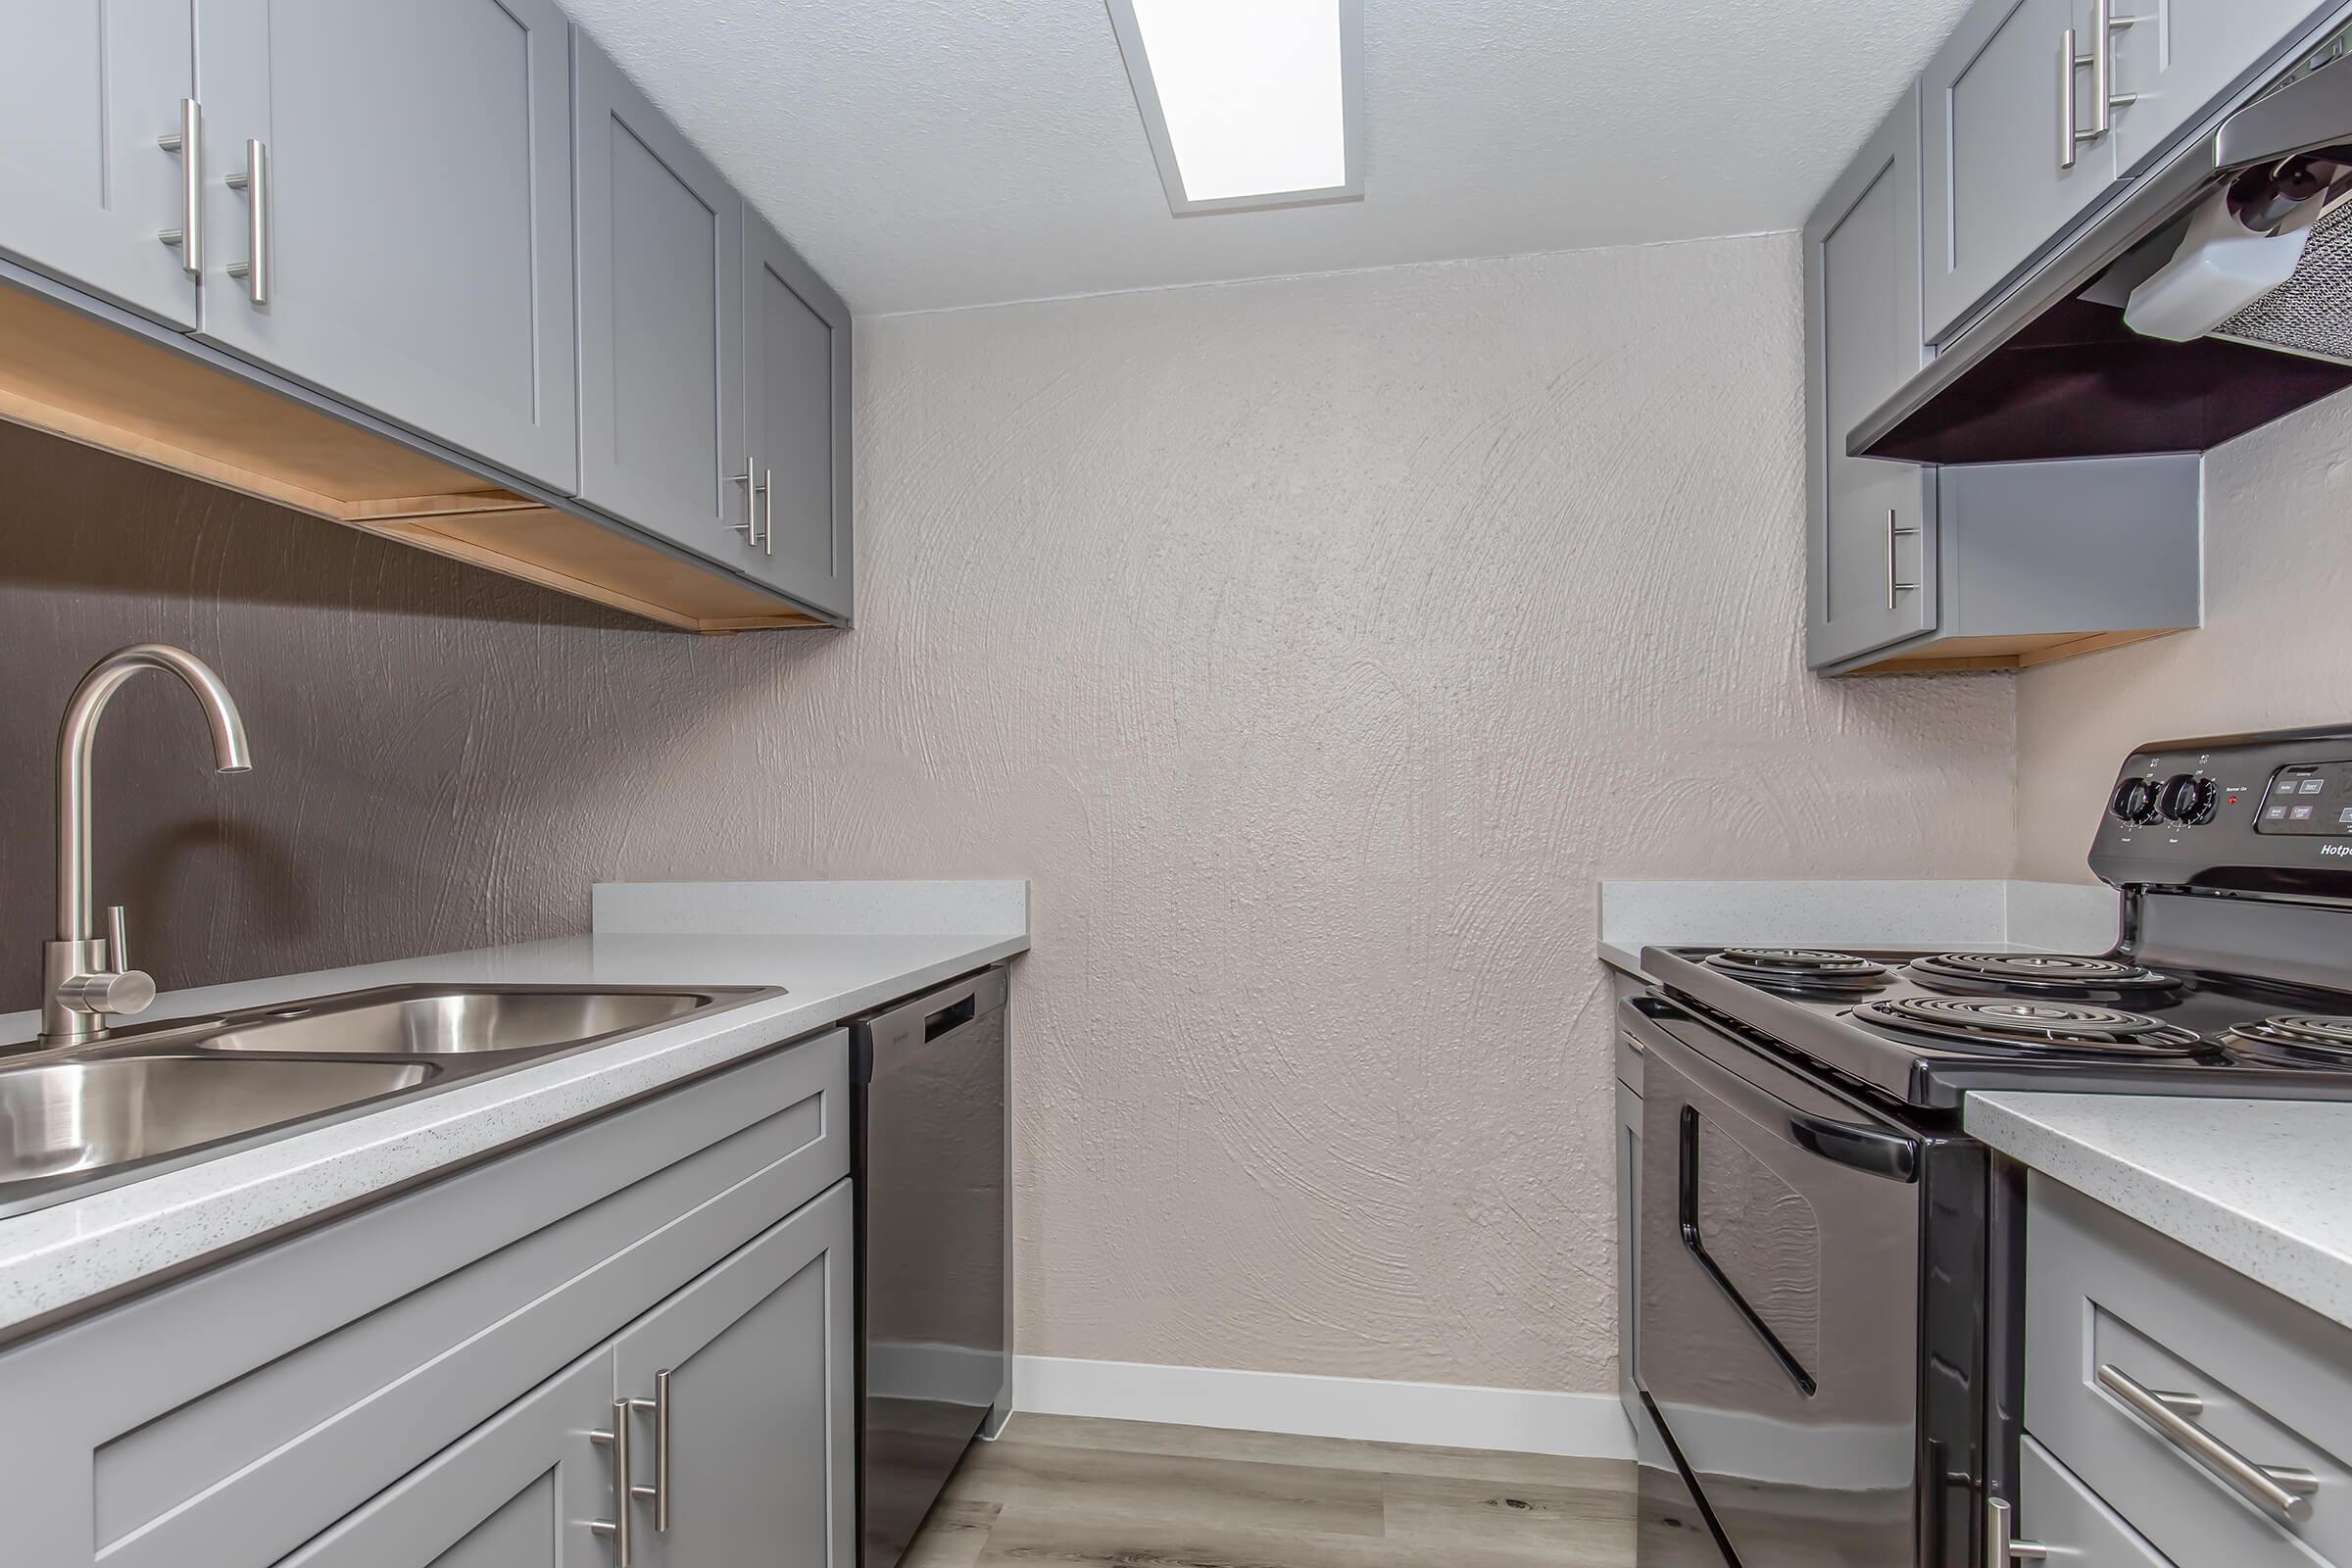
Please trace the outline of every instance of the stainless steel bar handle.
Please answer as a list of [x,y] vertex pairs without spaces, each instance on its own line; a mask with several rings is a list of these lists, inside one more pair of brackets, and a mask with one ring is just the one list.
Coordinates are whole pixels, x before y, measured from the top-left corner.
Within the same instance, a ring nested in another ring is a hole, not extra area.
[[2082,60],[2078,52],[2077,31],[2071,27],[2064,30],[2059,58],[2059,125],[2060,169],[2071,172],[2077,165],[2079,144],[2082,138],[2078,126],[2075,94],[2075,76]]
[[628,1410],[649,1410],[654,1414],[656,1433],[656,1485],[650,1488],[631,1484],[630,1496],[650,1499],[655,1503],[657,1532],[665,1534],[669,1528],[671,1486],[671,1370],[663,1369],[656,1372],[654,1398],[633,1398],[626,1401]]
[[745,532],[748,543],[756,546],[760,541],[759,511],[760,471],[755,459],[747,458],[746,469],[743,473],[726,476],[725,483],[743,483],[746,487],[746,514],[744,522],[726,525],[730,531]]
[[[2065,31],[2061,62],[2062,137],[2061,168],[2069,171],[2076,166],[2078,144],[2094,142],[2112,133],[2113,111],[2137,102],[2137,94],[2118,94],[2114,89],[2115,33],[2147,19],[2135,16],[2118,17],[2113,14],[2113,0],[2093,0],[2090,22],[2091,46],[2087,54],[2079,50],[2077,31],[2071,28]],[[2086,66],[2091,71],[2092,106],[2091,123],[2087,129],[2079,126],[2074,94],[2074,73]]]
[[251,303],[257,307],[269,303],[270,275],[269,246],[270,224],[269,156],[267,144],[257,139],[248,139],[245,171],[224,176],[224,185],[247,192],[248,262],[227,264],[225,274],[246,280]]
[[2046,1559],[2051,1553],[2047,1545],[2016,1540],[2014,1534],[2014,1506],[2007,1500],[1995,1497],[1986,1500],[1985,1544],[1983,1568],[2011,1568],[2015,1562]]
[[2192,1404],[2201,1413],[2203,1403],[2194,1396],[2151,1391],[2109,1362],[2097,1366],[2097,1383],[2119,1398],[2170,1444],[2253,1503],[2286,1522],[2303,1523],[2312,1517],[2311,1495],[2318,1491],[2319,1479],[2306,1470],[2255,1464],[2201,1428],[2182,1411]]
[[614,1542],[616,1568],[633,1568],[633,1542],[630,1423],[630,1400],[614,1400],[612,1406],[612,1430],[589,1432],[590,1441],[611,1447],[614,1519],[592,1521],[589,1526],[592,1533]]
[[772,469],[762,469],[763,513],[764,532],[762,541],[766,554],[773,556],[773,501],[774,495]]
[[162,230],[159,236],[164,244],[181,247],[181,270],[192,278],[201,278],[202,262],[202,143],[200,103],[191,97],[180,100],[180,130],[157,137],[159,147],[168,152],[179,152],[182,162],[183,223],[180,227]]
[[1886,557],[1887,610],[1891,612],[1898,608],[1898,595],[1903,592],[1916,591],[1919,585],[1916,581],[1906,582],[1900,580],[1898,574],[1898,539],[1905,537],[1918,537],[1920,529],[1899,526],[1898,510],[1890,508],[1887,513]]
[[2111,128],[2112,56],[2111,0],[2092,0],[2090,67],[2092,77],[2092,122],[2086,140],[2104,136]]

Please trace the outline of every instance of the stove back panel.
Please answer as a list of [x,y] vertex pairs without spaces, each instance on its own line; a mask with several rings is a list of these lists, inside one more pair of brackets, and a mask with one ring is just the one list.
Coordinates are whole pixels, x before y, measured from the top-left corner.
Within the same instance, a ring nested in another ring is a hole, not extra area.
[[[2186,895],[2149,892],[2136,897],[2126,948],[2135,959],[2155,967],[2258,976],[2293,984],[2342,990],[2352,986],[2352,907],[2242,897]],[[2282,1001],[2277,1011],[2295,1010]]]

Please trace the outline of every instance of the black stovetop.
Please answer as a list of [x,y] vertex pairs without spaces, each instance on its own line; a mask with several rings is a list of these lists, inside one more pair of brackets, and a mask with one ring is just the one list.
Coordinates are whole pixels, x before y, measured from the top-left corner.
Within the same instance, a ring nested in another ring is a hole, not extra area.
[[[1844,955],[1884,967],[1885,977],[1833,968],[1838,989],[1811,991],[1754,980],[1705,961],[1723,950],[1703,947],[1643,949],[1643,967],[1667,990],[1744,1029],[1751,1037],[1901,1104],[1930,1108],[1956,1108],[1970,1090],[2030,1089],[2174,1094],[2210,1097],[2352,1100],[2352,1050],[2339,1066],[2317,1052],[2298,1061],[2225,1043],[2229,1031],[2281,1015],[2352,1016],[2352,992],[2285,985],[2245,976],[2168,970],[2169,987],[2091,985],[2078,991],[1952,974],[1927,985],[1903,966],[1938,954],[1924,951],[1841,950]],[[1876,1004],[1932,1001],[1941,1013],[1952,1001],[1990,1002],[1995,1010],[1968,1021],[1991,1030],[2007,1015],[2031,1030],[2039,1018],[2055,1018],[2063,1028],[2071,1008],[2140,1015],[2159,1027],[2136,1044],[2123,1027],[2119,1043],[2003,1045],[1984,1034],[1959,1039],[1924,1033],[1883,1016]]]

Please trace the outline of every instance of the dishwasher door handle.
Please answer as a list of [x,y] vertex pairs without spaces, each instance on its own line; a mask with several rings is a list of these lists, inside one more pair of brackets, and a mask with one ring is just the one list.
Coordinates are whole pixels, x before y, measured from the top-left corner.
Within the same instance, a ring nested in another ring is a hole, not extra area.
[[857,1082],[871,1083],[896,1069],[909,1054],[947,1039],[960,1029],[1004,1008],[1009,991],[1006,971],[1000,965],[936,989],[859,1021],[853,1031],[852,1074]]

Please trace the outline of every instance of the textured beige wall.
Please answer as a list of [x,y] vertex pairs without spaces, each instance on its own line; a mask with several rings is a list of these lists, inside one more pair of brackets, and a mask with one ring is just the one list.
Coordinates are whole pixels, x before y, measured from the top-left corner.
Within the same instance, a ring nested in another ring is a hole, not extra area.
[[259,775],[212,780],[185,703],[141,691],[100,748],[108,889],[134,897],[149,958],[174,983],[526,936],[577,925],[590,878],[1024,874],[1034,878],[1037,951],[1025,963],[1019,1047],[1022,1348],[1033,1353],[1592,1391],[1614,1387],[1610,1028],[1594,949],[1597,877],[1998,876],[2012,862],[2013,684],[2006,676],[1817,682],[1802,671],[1797,246],[1785,237],[1414,269],[873,320],[861,325],[860,629],[707,642],[620,628],[538,593],[17,434],[0,441],[7,583],[9,838],[0,845],[16,1003],[25,1001],[46,873],[41,771],[53,713],[81,662],[129,636],[168,635],[217,658],[252,712]]
[[2207,621],[2204,629],[2031,670],[2019,676],[2018,875],[2086,883],[2088,847],[2124,756],[2142,742],[2327,723],[2352,719],[2352,637],[2345,629],[2346,605],[2352,605],[2352,393],[2324,402],[2209,454],[2205,474]]

